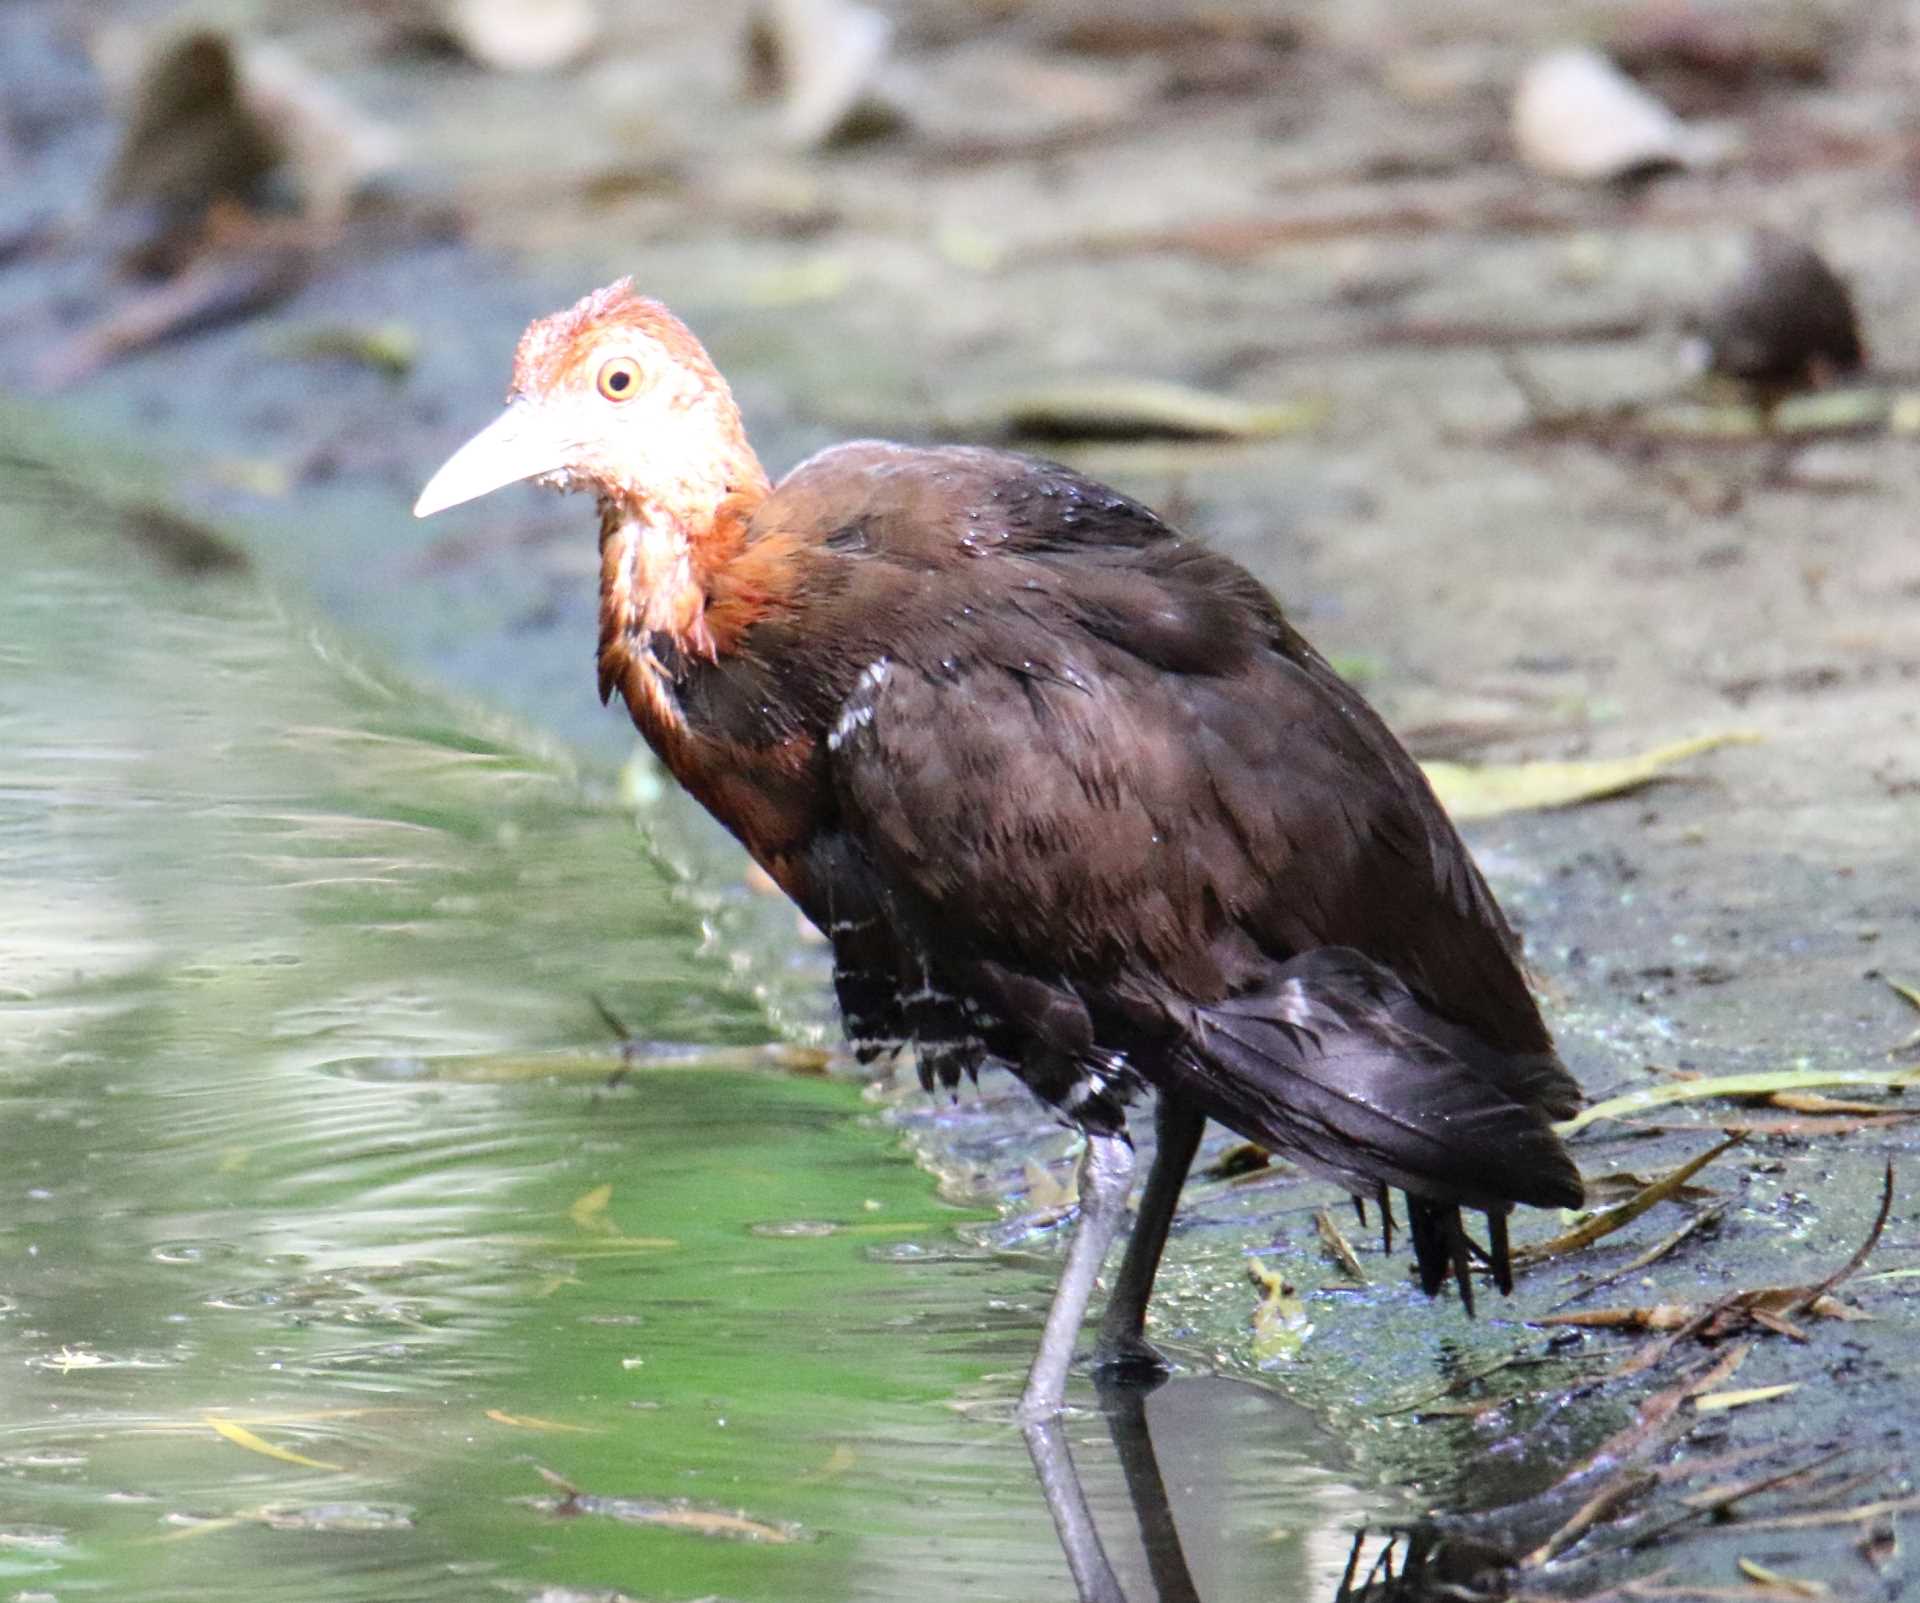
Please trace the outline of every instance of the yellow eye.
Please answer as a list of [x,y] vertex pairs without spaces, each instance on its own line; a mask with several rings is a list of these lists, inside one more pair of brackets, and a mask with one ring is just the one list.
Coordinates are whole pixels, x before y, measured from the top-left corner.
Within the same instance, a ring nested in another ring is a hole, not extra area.
[[616,357],[606,362],[599,371],[596,382],[599,393],[606,399],[617,402],[631,398],[638,391],[640,375],[638,364],[629,357]]

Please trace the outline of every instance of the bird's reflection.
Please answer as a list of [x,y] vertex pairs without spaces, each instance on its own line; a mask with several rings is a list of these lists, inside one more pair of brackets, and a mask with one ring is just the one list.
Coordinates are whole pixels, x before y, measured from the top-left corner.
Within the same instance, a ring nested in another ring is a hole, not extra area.
[[[1146,1554],[1151,1583],[1159,1603],[1200,1603],[1185,1556],[1154,1447],[1145,1409],[1146,1397],[1160,1382],[1097,1382],[1099,1404],[1117,1453],[1137,1531]],[[1076,1470],[1059,1415],[1025,1425],[1027,1444],[1082,1603],[1127,1603],[1126,1595],[1110,1563]]]
[[[1062,1415],[1025,1425],[1024,1435],[1081,1603],[1219,1603],[1201,1589],[1188,1558],[1161,1463],[1162,1450],[1183,1461],[1192,1444],[1175,1445],[1169,1430],[1207,1436],[1218,1423],[1219,1382],[1174,1382],[1183,1389],[1182,1408],[1165,1410],[1159,1421],[1164,1438],[1157,1452],[1147,1399],[1163,1382],[1111,1381],[1095,1385],[1099,1410],[1115,1449],[1132,1525],[1111,1519],[1103,1536],[1074,1459]],[[1234,1595],[1298,1599],[1300,1603],[1417,1603],[1443,1594],[1451,1583],[1481,1578],[1486,1566],[1478,1544],[1424,1529],[1381,1534],[1361,1526],[1353,1533],[1342,1574],[1339,1547],[1320,1546],[1319,1563],[1304,1563],[1287,1587],[1286,1578],[1263,1574],[1257,1594],[1240,1585]],[[1212,1573],[1209,1592],[1223,1581],[1218,1554],[1203,1554],[1202,1573]],[[1350,1508],[1319,1531],[1345,1546],[1335,1533],[1356,1510]],[[1125,1555],[1144,1553],[1144,1576],[1137,1556],[1117,1570],[1106,1543]],[[1187,1503],[1192,1504],[1193,1488],[1185,1487]]]

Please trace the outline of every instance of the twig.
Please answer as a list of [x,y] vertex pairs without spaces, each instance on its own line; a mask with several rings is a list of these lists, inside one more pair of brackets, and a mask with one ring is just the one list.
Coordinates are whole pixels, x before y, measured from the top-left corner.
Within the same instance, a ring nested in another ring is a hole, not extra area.
[[1889,1219],[1894,1191],[1894,1168],[1890,1159],[1885,1166],[1882,1198],[1877,1215],[1866,1239],[1845,1265],[1814,1288],[1789,1311],[1795,1315],[1813,1310],[1823,1297],[1865,1265],[1879,1241]]
[[1564,1299],[1548,1311],[1557,1312],[1649,1266],[1671,1252],[1694,1234],[1719,1222],[1725,1215],[1727,1204],[1723,1202],[1713,1204],[1692,1217],[1677,1230],[1618,1270],[1592,1282]]

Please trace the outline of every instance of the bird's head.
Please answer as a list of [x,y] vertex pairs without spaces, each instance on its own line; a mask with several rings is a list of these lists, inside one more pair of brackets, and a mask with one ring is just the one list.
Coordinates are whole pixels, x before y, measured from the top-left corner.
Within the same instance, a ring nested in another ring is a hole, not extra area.
[[635,293],[624,278],[529,326],[518,344],[506,411],[458,450],[427,483],[413,509],[421,518],[519,481],[532,480],[561,491],[588,490],[618,511],[648,522],[672,522],[692,538],[711,523],[722,503],[765,490],[765,477],[749,446],[731,392],[697,339],[664,305]]

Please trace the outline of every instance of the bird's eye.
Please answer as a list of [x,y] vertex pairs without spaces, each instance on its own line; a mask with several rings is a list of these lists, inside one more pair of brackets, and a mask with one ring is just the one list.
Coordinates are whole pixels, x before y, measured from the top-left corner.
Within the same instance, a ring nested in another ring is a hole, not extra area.
[[637,363],[630,358],[616,357],[606,362],[598,372],[597,387],[601,396],[613,401],[624,401],[637,392],[640,374]]

